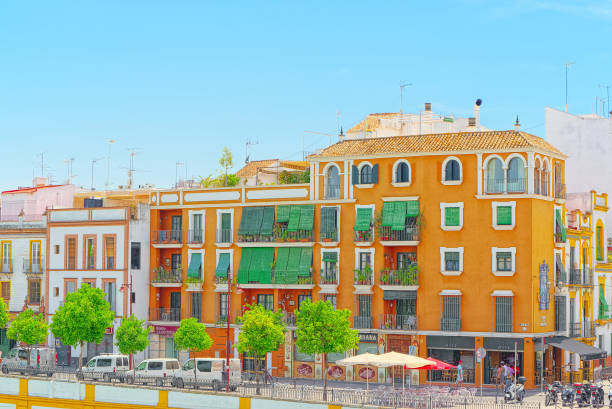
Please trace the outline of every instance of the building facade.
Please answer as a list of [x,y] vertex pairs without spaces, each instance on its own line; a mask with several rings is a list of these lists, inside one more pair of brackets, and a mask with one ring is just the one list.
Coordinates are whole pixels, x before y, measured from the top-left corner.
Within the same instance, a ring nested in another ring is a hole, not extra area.
[[[148,206],[144,205],[139,207],[104,207],[52,210],[48,212],[47,247],[47,260],[48,282],[44,290],[48,305],[48,316],[50,321],[57,310],[64,303],[67,294],[75,291],[85,283],[93,287],[101,289],[115,314],[113,325],[107,329],[106,335],[100,344],[88,344],[82,355],[88,359],[100,353],[117,352],[117,348],[114,342],[114,334],[122,318],[133,313],[141,318],[146,318],[147,312],[141,305],[148,305],[148,282],[141,276],[147,271],[148,263],[143,264],[142,249],[148,242]],[[58,362],[62,365],[75,365],[80,353],[79,347],[74,348],[64,345],[50,335],[50,343],[58,348]],[[137,300],[139,308],[132,302]]]
[[[543,355],[535,349],[539,339],[566,335],[556,328],[554,274],[557,253],[566,260],[565,155],[541,138],[516,130],[495,132],[473,132],[381,138],[346,139],[310,157],[310,184],[151,192],[151,311],[149,319],[153,327],[151,356],[176,355],[171,338],[182,318],[194,316],[206,324],[215,342],[208,355],[225,356],[227,318],[231,322],[229,340],[235,344],[240,328],[234,321],[246,304],[258,303],[270,309],[283,311],[289,329],[284,347],[266,357],[266,367],[277,376],[321,377],[321,357],[305,355],[294,347],[294,312],[305,298],[330,300],[337,308],[347,308],[353,311],[353,327],[359,330],[361,341],[354,353],[396,351],[434,357],[451,362],[463,361],[466,384],[494,384],[497,365],[503,360],[517,365],[531,387],[542,380]],[[333,379],[366,380],[368,369],[336,366],[334,362],[341,357],[332,356],[327,370]],[[414,381],[424,381],[427,373],[414,371]],[[245,371],[253,365],[249,357],[242,357]],[[383,381],[391,372],[380,369],[377,377]],[[487,351],[483,360],[477,358],[479,347]]]

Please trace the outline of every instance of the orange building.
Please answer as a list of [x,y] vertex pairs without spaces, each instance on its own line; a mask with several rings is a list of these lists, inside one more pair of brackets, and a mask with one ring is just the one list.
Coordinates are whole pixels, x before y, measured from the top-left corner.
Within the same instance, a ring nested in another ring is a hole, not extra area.
[[[310,184],[157,191],[151,193],[151,265],[150,320],[153,325],[151,357],[176,354],[171,336],[183,317],[196,316],[209,327],[216,344],[206,354],[225,357],[226,319],[230,317],[230,341],[235,344],[240,327],[234,322],[245,304],[259,303],[270,309],[283,310],[289,329],[283,349],[266,357],[266,365],[275,376],[322,377],[321,358],[302,354],[294,346],[294,312],[304,298],[323,299],[353,311],[353,326],[362,335],[358,350],[349,353],[398,351],[434,357],[455,363],[462,359],[465,383],[493,384],[499,361],[515,363],[532,388],[537,380],[535,341],[560,334],[555,329],[554,287],[555,249],[564,251],[564,223],[556,214],[565,215],[564,154],[540,138],[518,130],[511,130],[343,140],[310,157]],[[367,369],[335,366],[336,356],[331,356],[328,371],[331,378],[365,380]],[[413,380],[423,382],[428,374],[416,372]],[[433,373],[432,381],[455,381]],[[482,362],[476,357],[479,347],[487,351]],[[391,372],[379,369],[378,380],[384,380]],[[246,357],[242,362],[246,370],[253,363]],[[228,309],[228,276],[231,284]]]

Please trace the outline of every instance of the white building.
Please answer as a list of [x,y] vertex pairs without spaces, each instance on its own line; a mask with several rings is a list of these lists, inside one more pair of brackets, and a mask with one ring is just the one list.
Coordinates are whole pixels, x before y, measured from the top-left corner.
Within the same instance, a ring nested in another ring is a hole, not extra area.
[[[48,284],[44,291],[48,300],[48,313],[50,319],[64,301],[67,294],[76,290],[84,283],[103,290],[108,301],[115,312],[115,320],[100,344],[88,344],[82,356],[89,358],[104,352],[118,352],[113,336],[123,316],[128,316],[132,313],[141,319],[146,319],[148,310],[148,257],[149,213],[146,204],[136,207],[91,208],[55,210],[49,211],[47,237],[49,252],[47,263],[49,274]],[[73,350],[67,346],[63,346],[59,340],[51,339],[58,349],[58,360],[60,364],[76,364],[80,352],[78,347]],[[130,298],[130,286],[133,293],[135,304]]]
[[[576,115],[548,107],[545,110],[546,140],[568,155],[565,165],[565,181],[568,192],[584,192],[592,189],[601,192],[612,192],[612,163],[609,159],[612,155],[612,117],[605,118],[595,114],[583,115]],[[607,214],[608,225],[612,226],[612,214]]]

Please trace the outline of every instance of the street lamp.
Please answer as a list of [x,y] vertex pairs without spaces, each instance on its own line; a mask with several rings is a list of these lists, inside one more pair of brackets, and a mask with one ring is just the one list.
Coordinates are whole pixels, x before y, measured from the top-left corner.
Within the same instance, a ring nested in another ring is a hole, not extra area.
[[[132,277],[130,273],[130,279],[129,283],[123,283],[120,288],[119,291],[125,293],[126,289],[128,291],[129,315],[130,317],[132,314],[132,300],[133,302],[132,295]],[[129,357],[129,369],[132,369],[132,355],[130,352]]]

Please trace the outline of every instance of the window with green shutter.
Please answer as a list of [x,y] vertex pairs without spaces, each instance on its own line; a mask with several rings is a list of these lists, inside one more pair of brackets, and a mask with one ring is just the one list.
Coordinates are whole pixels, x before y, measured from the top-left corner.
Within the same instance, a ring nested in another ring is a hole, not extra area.
[[300,208],[300,220],[298,230],[304,230],[309,231],[313,230],[314,218],[314,205],[302,205]]
[[384,202],[383,204],[382,215],[382,226],[385,227],[391,227],[393,224],[394,213],[395,207],[395,202]]
[[301,251],[300,261],[298,273],[298,277],[310,277],[310,272],[312,265],[312,258],[313,252],[311,246],[306,248],[302,248]]
[[277,259],[275,263],[274,274],[274,283],[279,284],[287,284],[287,267],[289,260],[290,252],[290,248],[282,247],[278,249]]
[[253,216],[253,212],[254,208],[246,207],[242,209],[242,211],[240,223],[238,230],[238,235],[244,235],[249,234],[250,227],[250,223]]
[[445,210],[445,226],[451,227],[456,226],[460,226],[460,208],[458,207],[446,207]]
[[494,296],[494,301],[495,331],[496,332],[512,332],[512,320],[513,314],[512,307],[513,301],[512,297],[506,296]]
[[603,253],[604,253],[602,245],[602,241],[603,235],[602,230],[602,226],[596,226],[596,258],[599,262],[603,260]]
[[337,240],[337,207],[321,207],[321,214],[320,231],[322,239],[328,239]]
[[218,277],[223,277],[223,278],[227,277],[230,265],[230,254],[228,253],[220,253],[217,265],[215,272],[215,276]]
[[391,229],[394,231],[404,230],[406,223],[406,216],[407,202],[402,201],[400,202],[394,202],[393,223]]
[[372,208],[356,208],[356,220],[354,228],[355,231],[359,231],[364,232],[370,230],[372,219]]
[[263,208],[262,222],[259,234],[263,236],[270,236],[273,234],[274,224],[274,207],[269,206]]
[[512,225],[512,207],[510,206],[497,206],[497,225]]
[[286,280],[288,284],[296,284],[298,280],[298,273],[300,268],[300,264],[302,252],[302,249],[298,247],[291,247],[289,253],[289,257],[287,265]]
[[460,271],[460,253],[455,251],[448,251],[444,253],[445,269],[445,271]]
[[512,253],[510,252],[497,252],[496,255],[496,271],[512,271]]
[[251,261],[253,254],[253,248],[243,248],[242,250],[240,263],[238,271],[238,275],[237,282],[241,284],[245,284],[249,282],[249,273]]
[[599,318],[602,319],[607,319],[608,317],[609,306],[608,305],[605,298],[604,284],[600,284],[599,287]]
[[277,214],[276,217],[276,221],[279,223],[286,223],[289,221],[290,213],[291,206],[287,205],[282,205],[284,206],[277,206],[276,209]]
[[417,200],[413,200],[411,201],[407,201],[406,204],[406,216],[409,217],[417,217],[419,214],[419,201]]
[[201,269],[202,257],[201,259],[202,254],[200,253],[192,253],[191,256],[188,267],[187,276],[189,278],[195,278],[200,279],[201,277]]
[[300,206],[294,205],[295,206],[291,206],[290,210],[288,223],[287,227],[287,231],[290,232],[296,232],[299,228],[300,224],[301,210]]

